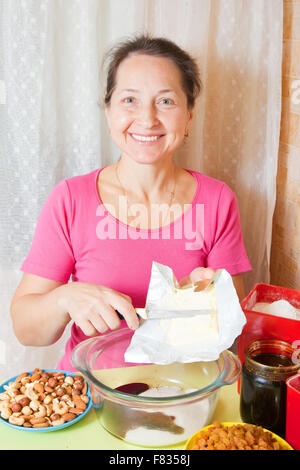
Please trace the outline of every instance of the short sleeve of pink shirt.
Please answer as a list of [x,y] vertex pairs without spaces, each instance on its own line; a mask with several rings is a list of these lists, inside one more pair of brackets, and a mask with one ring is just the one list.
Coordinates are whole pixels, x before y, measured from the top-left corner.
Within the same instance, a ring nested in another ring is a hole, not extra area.
[[75,262],[72,245],[70,225],[72,218],[72,202],[66,181],[61,181],[54,189],[46,200],[39,217],[30,251],[21,268],[23,271],[56,281],[64,282],[68,282]]
[[[31,248],[20,270],[45,278],[66,283],[70,280],[108,286],[131,297],[134,307],[145,307],[153,260],[172,268],[178,281],[200,266],[216,269],[224,268],[232,275],[252,270],[244,247],[237,200],[233,192],[225,183],[197,172],[188,170],[196,180],[196,191],[192,202],[187,204],[182,216],[169,225],[154,230],[136,229],[119,221],[104,207],[96,187],[101,168],[90,173],[61,181],[54,189],[46,200],[38,220]],[[67,344],[65,357],[59,365],[67,370],[73,370],[69,360],[73,347],[79,342],[86,339],[80,328],[73,324],[71,337]]]

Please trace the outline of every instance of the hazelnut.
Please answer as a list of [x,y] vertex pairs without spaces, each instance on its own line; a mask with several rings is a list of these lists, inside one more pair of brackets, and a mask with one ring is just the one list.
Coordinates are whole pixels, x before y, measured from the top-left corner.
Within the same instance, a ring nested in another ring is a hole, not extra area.
[[58,383],[56,379],[54,378],[50,378],[48,381],[48,386],[52,388],[53,390],[58,384]]
[[13,403],[11,407],[11,409],[13,413],[17,413],[21,411],[22,409],[22,407],[20,403]]
[[27,397],[25,397],[21,399],[17,402],[21,405],[22,408],[29,405],[30,401],[31,400]]
[[73,377],[75,382],[76,381],[82,382],[84,379],[82,376],[79,375],[77,375]]
[[75,382],[73,386],[74,391],[75,390],[77,390],[81,391],[83,387],[83,383],[81,382]]

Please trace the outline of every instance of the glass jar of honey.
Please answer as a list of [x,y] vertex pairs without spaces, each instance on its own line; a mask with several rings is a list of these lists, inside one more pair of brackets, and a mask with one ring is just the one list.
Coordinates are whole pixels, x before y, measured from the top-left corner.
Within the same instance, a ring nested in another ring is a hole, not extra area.
[[291,344],[282,340],[272,339],[262,339],[251,342],[245,350],[245,360],[242,369],[240,399],[240,411],[241,417],[244,422],[261,426],[285,438],[286,404],[286,385],[285,380],[289,377],[297,373],[300,368],[299,363],[293,364],[292,356],[295,351]]

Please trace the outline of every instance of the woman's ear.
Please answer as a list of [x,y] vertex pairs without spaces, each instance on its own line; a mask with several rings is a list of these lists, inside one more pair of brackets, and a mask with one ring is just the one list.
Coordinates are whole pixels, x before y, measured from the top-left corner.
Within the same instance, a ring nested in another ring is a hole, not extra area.
[[189,132],[189,128],[192,120],[194,116],[194,114],[192,110],[189,110],[188,112],[188,116],[186,125],[185,130],[185,136],[188,136]]
[[109,105],[105,104],[105,108],[104,108],[106,120],[108,125],[109,131],[110,129],[110,109]]

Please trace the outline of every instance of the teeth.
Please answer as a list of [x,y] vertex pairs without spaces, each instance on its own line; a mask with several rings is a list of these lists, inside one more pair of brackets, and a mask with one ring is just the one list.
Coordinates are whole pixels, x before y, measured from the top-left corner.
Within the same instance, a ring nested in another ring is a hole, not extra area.
[[155,141],[160,137],[158,136],[142,136],[134,134],[131,135],[137,140],[142,141]]

